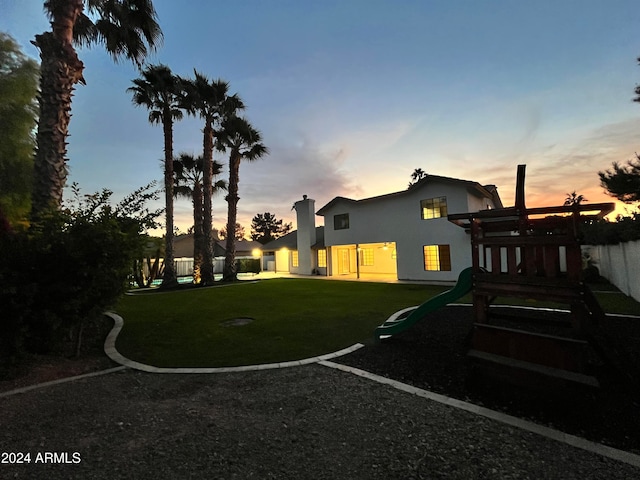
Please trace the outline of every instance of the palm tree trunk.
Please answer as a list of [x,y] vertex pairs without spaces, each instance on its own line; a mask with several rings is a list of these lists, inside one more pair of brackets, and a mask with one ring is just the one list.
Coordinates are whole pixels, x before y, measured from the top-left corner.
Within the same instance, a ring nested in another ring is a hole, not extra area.
[[204,248],[203,215],[203,196],[202,185],[198,182],[196,182],[193,187],[193,198],[194,220],[194,265],[193,282],[198,285],[202,280],[202,268]]
[[174,228],[173,218],[174,214],[173,203],[173,186],[174,182],[173,177],[173,133],[172,129],[173,123],[170,109],[166,107],[163,116],[164,144],[165,158],[164,173],[166,216],[165,251],[164,262],[164,271],[162,285],[163,288],[170,288],[178,285],[174,262],[173,240],[175,236],[173,232]]
[[237,204],[239,200],[238,192],[239,178],[240,155],[232,150],[230,157],[229,167],[230,171],[227,200],[228,204],[227,236],[226,241],[226,251],[223,281],[233,281],[237,280],[237,275],[235,257],[236,251],[235,236],[235,232],[237,220]]
[[36,141],[37,146],[34,159],[34,184],[32,196],[32,218],[36,219],[49,208],[59,208],[62,200],[62,196],[67,177],[66,156],[66,141],[71,114],[71,104],[74,85],[79,82],[85,83],[82,74],[84,66],[78,57],[73,45],[73,27],[83,8],[83,0],[69,0],[65,2],[58,2],[52,12],[52,31],[37,35],[32,43],[40,50],[41,63],[39,105],[40,109]]
[[203,242],[202,283],[206,285],[214,283],[213,260],[212,216],[212,204],[213,188],[212,184],[213,178],[212,166],[213,160],[213,128],[211,119],[206,119],[204,128],[203,147],[203,223]]

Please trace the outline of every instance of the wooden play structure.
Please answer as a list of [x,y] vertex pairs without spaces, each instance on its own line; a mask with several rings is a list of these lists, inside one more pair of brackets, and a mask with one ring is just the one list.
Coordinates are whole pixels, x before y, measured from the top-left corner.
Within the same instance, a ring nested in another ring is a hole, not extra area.
[[[594,386],[598,383],[593,373],[593,357],[603,350],[598,343],[597,329],[605,317],[601,308],[582,278],[582,258],[579,237],[580,223],[603,217],[614,209],[614,203],[566,205],[526,209],[524,188],[525,166],[519,164],[517,174],[515,207],[449,215],[448,219],[470,232],[472,251],[474,325],[469,356],[480,365],[509,376],[531,375]],[[526,316],[519,309],[515,315],[506,309],[491,308],[492,302],[498,297],[513,297],[536,301],[552,301],[564,306],[571,314],[557,315],[536,313]]]

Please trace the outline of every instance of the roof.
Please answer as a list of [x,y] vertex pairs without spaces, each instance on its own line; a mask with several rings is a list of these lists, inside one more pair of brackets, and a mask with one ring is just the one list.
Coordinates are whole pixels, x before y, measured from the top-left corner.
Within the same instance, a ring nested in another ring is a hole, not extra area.
[[[193,238],[193,234],[185,234],[174,238],[174,257],[177,258],[185,257],[189,258],[193,257],[193,251],[194,245]],[[262,245],[257,241],[241,239],[243,240],[236,240],[236,256],[248,256],[252,255],[253,250],[262,248]],[[226,240],[215,240],[213,243],[213,251],[214,257],[218,257],[225,256],[226,252]]]
[[[295,230],[266,244],[261,247],[263,251],[280,250],[278,249],[287,248],[293,250],[297,250],[297,230]],[[314,248],[324,248],[324,227],[319,225],[316,229],[316,243],[310,247]]]
[[338,203],[350,203],[354,204],[379,200],[405,195],[430,183],[434,182],[459,184],[465,187],[469,192],[479,196],[493,199],[496,203],[496,207],[503,205],[497,193],[497,187],[494,185],[488,185],[484,186],[478,183],[478,182],[428,174],[420,180],[406,189],[401,191],[367,198],[359,200],[355,200],[340,196],[336,197],[317,211],[317,215],[323,216],[326,211]]

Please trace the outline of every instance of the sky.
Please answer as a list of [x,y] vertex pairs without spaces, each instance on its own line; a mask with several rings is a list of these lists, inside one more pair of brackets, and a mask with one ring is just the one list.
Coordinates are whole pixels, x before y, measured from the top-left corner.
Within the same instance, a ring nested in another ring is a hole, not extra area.
[[[219,0],[154,0],[164,38],[163,44],[147,61],[166,64],[179,76],[192,76],[195,69],[211,78],[224,78],[247,105],[244,115],[262,134],[270,155],[240,166],[239,221],[249,235],[252,217],[267,211],[296,226],[292,204],[306,195],[316,200],[316,211],[336,196],[359,199],[405,190],[415,168],[433,174],[497,185],[505,206],[513,205],[517,164],[526,164],[527,207],[562,204],[570,191],[583,195],[591,202],[615,201],[599,186],[598,172],[631,159],[640,151],[640,104],[632,101],[636,85],[640,83],[640,6],[636,0]],[[85,65],[86,86],[78,85],[73,100],[68,153],[71,182],[77,182],[86,194],[108,187],[116,200],[155,179],[162,185],[163,128],[148,124],[148,111],[133,106],[127,89],[139,71],[125,60],[116,65],[99,46],[78,51]],[[50,28],[40,0],[0,0],[0,30],[14,36],[26,54],[37,59],[39,54],[29,40]],[[174,152],[202,153],[202,125],[200,119],[186,118],[174,127]],[[193,224],[190,200],[177,200],[174,221],[183,233]],[[213,199],[214,227],[225,226],[227,205],[221,193]],[[216,153],[216,160],[226,163],[225,155]]]

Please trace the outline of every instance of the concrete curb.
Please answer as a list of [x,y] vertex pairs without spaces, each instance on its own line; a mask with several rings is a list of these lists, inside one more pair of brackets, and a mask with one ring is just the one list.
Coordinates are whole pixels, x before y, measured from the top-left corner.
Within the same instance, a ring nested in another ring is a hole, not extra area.
[[24,393],[28,391],[44,387],[51,386],[87,378],[99,376],[124,370],[128,367],[121,366],[111,368],[94,372],[79,375],[36,384],[0,393],[0,398],[17,394]]
[[167,368],[148,365],[128,359],[118,352],[115,346],[117,337],[123,326],[123,318],[112,312],[106,312],[105,314],[114,320],[114,327],[105,340],[105,352],[109,358],[118,363],[130,368],[151,373],[196,374],[205,374],[238,372],[255,371],[279,368],[286,368],[300,366],[328,360],[342,356],[352,352],[364,346],[363,344],[358,343],[344,349],[331,353],[305,359],[293,361],[274,363],[232,367],[198,368]]

